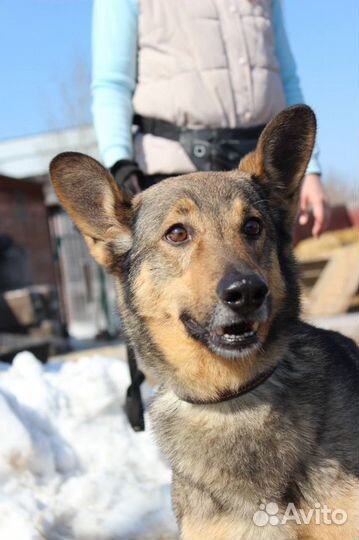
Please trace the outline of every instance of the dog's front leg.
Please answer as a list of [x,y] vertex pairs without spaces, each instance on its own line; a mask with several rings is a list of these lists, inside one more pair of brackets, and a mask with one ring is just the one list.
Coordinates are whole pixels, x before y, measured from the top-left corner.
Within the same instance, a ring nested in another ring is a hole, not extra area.
[[190,516],[184,516],[181,522],[181,540],[239,540],[240,538],[237,533],[235,533],[233,521],[225,517],[216,517],[206,520],[199,520]]
[[241,515],[240,511],[225,509],[225,505],[207,492],[203,487],[175,474],[173,478],[173,488],[172,493],[173,505],[180,531],[180,540],[298,540],[298,532],[290,525],[281,525],[260,527],[254,523],[253,519]]
[[174,474],[173,479],[172,494],[173,506],[177,519],[180,530],[180,540],[237,540],[239,535],[233,537],[233,520],[228,517],[228,514],[224,514],[220,502],[211,497],[202,486],[192,483],[191,479],[184,478],[180,475]]
[[236,519],[229,516],[216,516],[211,519],[205,520],[199,520],[189,516],[184,516],[181,525],[181,540],[298,540],[298,533],[291,527],[274,527],[270,526],[262,528],[255,527],[253,523],[247,520]]

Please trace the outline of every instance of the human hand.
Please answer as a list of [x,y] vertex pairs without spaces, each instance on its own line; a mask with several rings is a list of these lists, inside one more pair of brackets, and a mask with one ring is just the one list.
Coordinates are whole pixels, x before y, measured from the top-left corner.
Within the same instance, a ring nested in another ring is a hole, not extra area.
[[117,161],[114,165],[110,170],[120,188],[125,192],[130,195],[135,195],[141,191],[141,186],[140,184],[143,177],[143,173],[139,168],[136,162],[129,160],[124,160]]
[[299,224],[304,225],[308,222],[310,209],[313,212],[314,220],[312,231],[313,236],[319,237],[328,225],[330,212],[329,202],[319,174],[309,174],[305,176],[300,195],[300,203]]
[[132,174],[124,181],[123,186],[124,191],[132,195],[135,195],[141,192],[141,189],[139,181],[139,175],[137,174]]

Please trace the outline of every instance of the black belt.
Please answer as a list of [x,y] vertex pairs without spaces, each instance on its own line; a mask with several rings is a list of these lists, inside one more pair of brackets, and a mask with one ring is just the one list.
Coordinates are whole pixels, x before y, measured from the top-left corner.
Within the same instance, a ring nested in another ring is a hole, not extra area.
[[205,138],[212,137],[213,139],[230,140],[257,140],[259,137],[265,126],[263,125],[246,128],[207,128],[191,129],[184,127],[178,126],[172,123],[154,118],[146,117],[135,115],[134,120],[134,124],[138,126],[139,130],[143,133],[178,141],[179,141],[182,134],[188,132],[195,133],[198,138],[204,137]]
[[185,127],[181,127],[166,121],[147,117],[143,117],[136,115],[133,122],[138,126],[140,132],[177,141],[181,144],[187,154],[198,170],[207,171],[231,170],[237,167],[240,160],[248,153],[254,150],[260,135],[264,128],[264,125],[247,128],[210,128],[190,129]]

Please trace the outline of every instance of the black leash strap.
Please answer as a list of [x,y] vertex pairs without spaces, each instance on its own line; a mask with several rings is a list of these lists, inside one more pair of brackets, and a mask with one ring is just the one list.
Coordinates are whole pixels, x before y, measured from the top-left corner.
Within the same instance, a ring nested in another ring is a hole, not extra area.
[[144,415],[144,411],[140,387],[145,379],[144,374],[138,368],[134,351],[131,346],[127,346],[127,354],[131,380],[131,384],[128,389],[127,392],[125,407],[125,411],[132,428],[137,432],[144,431],[145,427]]
[[[131,346],[127,344],[127,356],[130,374],[131,383],[127,390],[125,405],[125,412],[130,423],[135,432],[145,431],[144,410],[140,387],[145,379],[144,374],[138,368],[135,353]],[[136,174],[138,181],[143,175],[139,169],[137,163],[130,160],[120,160],[111,167],[110,171],[119,187],[128,194],[133,194],[131,176]]]

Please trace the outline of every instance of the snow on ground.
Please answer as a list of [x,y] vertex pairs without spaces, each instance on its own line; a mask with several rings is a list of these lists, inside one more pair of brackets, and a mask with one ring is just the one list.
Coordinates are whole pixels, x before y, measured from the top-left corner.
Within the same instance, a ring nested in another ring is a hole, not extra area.
[[[31,353],[24,352],[17,355],[11,368],[0,363],[0,539],[5,540],[125,540],[141,539],[156,540],[174,538],[176,529],[170,505],[170,472],[156,446],[150,428],[143,433],[134,433],[128,423],[122,408],[129,379],[127,367],[123,362],[98,356],[76,362],[43,367]],[[150,400],[151,392],[148,387],[145,391],[146,400]]]

